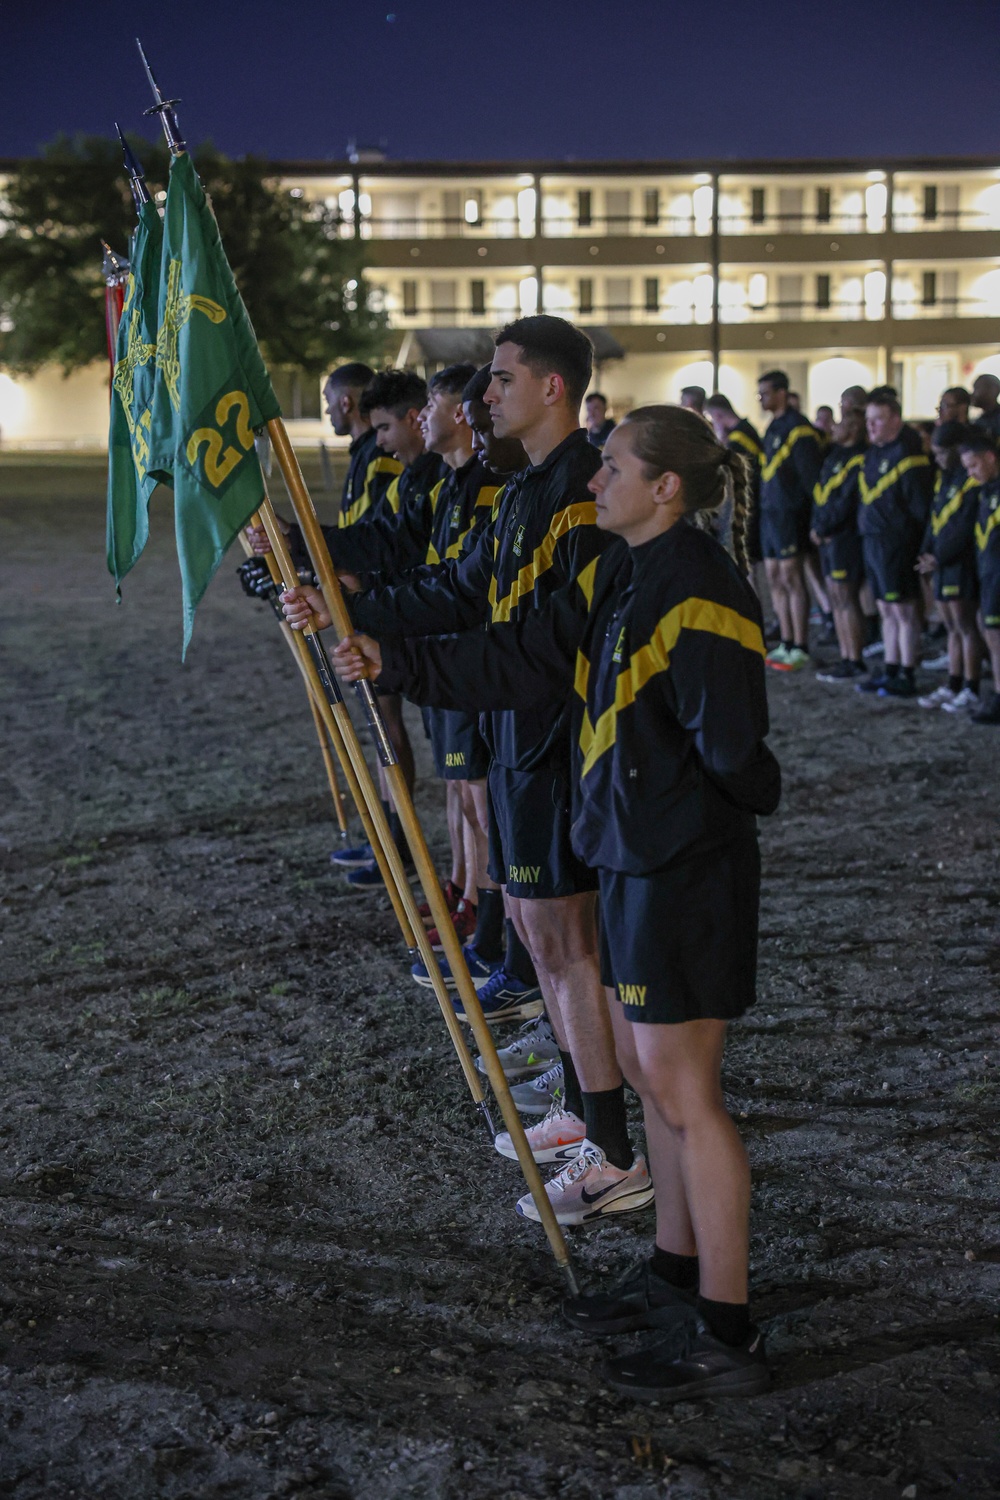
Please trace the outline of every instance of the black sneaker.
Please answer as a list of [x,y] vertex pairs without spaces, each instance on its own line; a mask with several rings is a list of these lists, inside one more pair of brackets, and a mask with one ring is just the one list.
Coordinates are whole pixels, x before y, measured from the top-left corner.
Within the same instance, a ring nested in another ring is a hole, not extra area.
[[678,1322],[693,1321],[697,1290],[683,1291],[674,1287],[653,1272],[648,1259],[638,1263],[606,1293],[566,1298],[561,1305],[564,1318],[574,1329],[595,1336],[605,1336],[653,1327],[669,1328]]
[[867,669],[861,664],[845,660],[841,660],[831,665],[823,668],[815,673],[817,681],[834,683],[851,682],[867,677]]
[[902,699],[915,699],[918,695],[918,690],[913,679],[902,674],[889,678],[888,676],[878,691],[879,696]]
[[991,703],[980,708],[970,714],[970,722],[981,725],[1000,725],[1000,694],[995,694]]
[[872,694],[878,694],[880,690],[890,679],[884,674],[868,675],[866,678],[855,683],[855,690],[861,693]]
[[770,1388],[771,1376],[765,1358],[763,1333],[752,1325],[747,1341],[737,1347],[729,1346],[713,1336],[701,1319],[675,1329],[664,1339],[640,1352],[615,1358],[602,1367],[602,1379],[616,1391],[639,1400],[671,1402],[694,1400],[712,1396],[750,1396],[759,1394]]

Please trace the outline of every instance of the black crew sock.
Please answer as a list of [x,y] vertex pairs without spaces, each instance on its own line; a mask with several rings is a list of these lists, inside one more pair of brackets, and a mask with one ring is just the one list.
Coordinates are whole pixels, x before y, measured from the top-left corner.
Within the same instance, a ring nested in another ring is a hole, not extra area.
[[584,1106],[583,1097],[573,1061],[569,1053],[560,1049],[560,1057],[564,1071],[563,1100],[563,1107],[575,1115],[580,1119],[584,1119]]
[[915,666],[903,666],[901,669],[903,678],[911,685],[914,683],[915,677]]
[[781,647],[787,651],[793,649],[794,642],[790,639],[781,638]]
[[962,689],[963,680],[961,675],[953,674],[949,674],[947,682],[947,687],[952,693],[956,694]]
[[808,643],[795,643],[793,648],[802,652],[808,655]]
[[621,1170],[626,1170],[633,1165],[634,1155],[628,1131],[623,1084],[615,1088],[597,1092],[582,1092],[583,1110],[587,1139],[600,1147],[611,1164]]
[[699,1275],[699,1264],[697,1255],[689,1256],[663,1250],[656,1245],[649,1261],[650,1268],[654,1274],[674,1288],[680,1290],[692,1290],[698,1285]]
[[508,916],[505,920],[505,949],[504,968],[507,974],[516,979],[525,986],[534,987],[538,982],[533,963],[529,953],[519,936],[512,920]]
[[737,1304],[715,1301],[699,1296],[697,1302],[697,1312],[707,1325],[711,1334],[724,1344],[735,1347],[747,1341],[750,1329],[749,1303]]
[[504,913],[502,892],[498,889],[477,888],[477,919],[473,945],[480,956],[491,962],[498,961],[503,958]]
[[900,668],[897,663],[887,663],[885,666],[885,676],[890,679],[896,678],[899,674]]
[[970,678],[965,680],[965,687],[978,698],[980,693],[980,679],[976,678]]

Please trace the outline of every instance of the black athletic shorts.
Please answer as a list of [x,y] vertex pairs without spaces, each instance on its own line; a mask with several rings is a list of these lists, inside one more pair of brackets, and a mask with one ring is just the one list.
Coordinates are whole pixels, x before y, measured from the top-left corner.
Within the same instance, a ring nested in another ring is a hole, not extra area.
[[865,576],[861,540],[855,531],[846,531],[841,533],[836,533],[824,540],[819,549],[823,577],[834,581],[860,586]]
[[919,551],[919,539],[871,537],[862,538],[865,572],[876,599],[885,602],[905,602],[918,598],[920,589],[919,580],[915,567]]
[[807,507],[786,506],[779,508],[762,510],[760,517],[760,544],[764,560],[786,559],[802,554],[808,549],[810,512]]
[[479,716],[461,711],[436,708],[425,709],[425,726],[429,732],[436,775],[445,780],[478,780],[486,777],[490,762],[489,751],[479,731]]
[[961,601],[975,602],[978,598],[979,590],[975,562],[974,558],[963,558],[957,562],[936,568],[934,575],[934,595],[937,600],[946,602]]
[[489,873],[494,880],[505,885],[510,895],[528,899],[563,897],[597,889],[597,873],[578,859],[570,846],[571,798],[569,780],[561,767],[545,766],[526,772],[514,771],[494,762],[490,767],[488,780],[489,834]]
[[645,877],[600,870],[601,982],[614,989],[628,1021],[673,1024],[699,1019],[731,1019],[739,1016],[755,1003],[760,885],[760,853],[755,834],[676,862]]
[[980,611],[984,628],[995,630],[1000,629],[1000,569],[991,569],[987,571],[980,570],[979,575],[980,603]]

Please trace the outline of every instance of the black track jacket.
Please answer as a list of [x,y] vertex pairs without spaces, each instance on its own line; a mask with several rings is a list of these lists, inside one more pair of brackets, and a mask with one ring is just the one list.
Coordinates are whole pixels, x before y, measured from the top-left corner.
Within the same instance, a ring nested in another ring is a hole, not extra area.
[[590,866],[641,875],[755,829],[755,814],[773,812],[780,795],[779,765],[764,742],[768,728],[763,639],[758,599],[717,540],[683,520],[658,538],[630,551],[620,540],[609,547],[575,581],[550,598],[546,607],[486,632],[452,639],[393,641],[384,646],[380,684],[432,705],[497,710],[512,702],[529,708],[563,700],[572,686],[574,764],[573,851]]

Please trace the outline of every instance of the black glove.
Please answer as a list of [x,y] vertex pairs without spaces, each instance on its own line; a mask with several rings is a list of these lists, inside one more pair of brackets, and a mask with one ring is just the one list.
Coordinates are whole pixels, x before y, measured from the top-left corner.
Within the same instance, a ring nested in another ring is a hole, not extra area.
[[243,562],[236,570],[244,591],[249,597],[267,601],[275,599],[280,589],[272,579],[266,560],[260,557],[252,557]]

